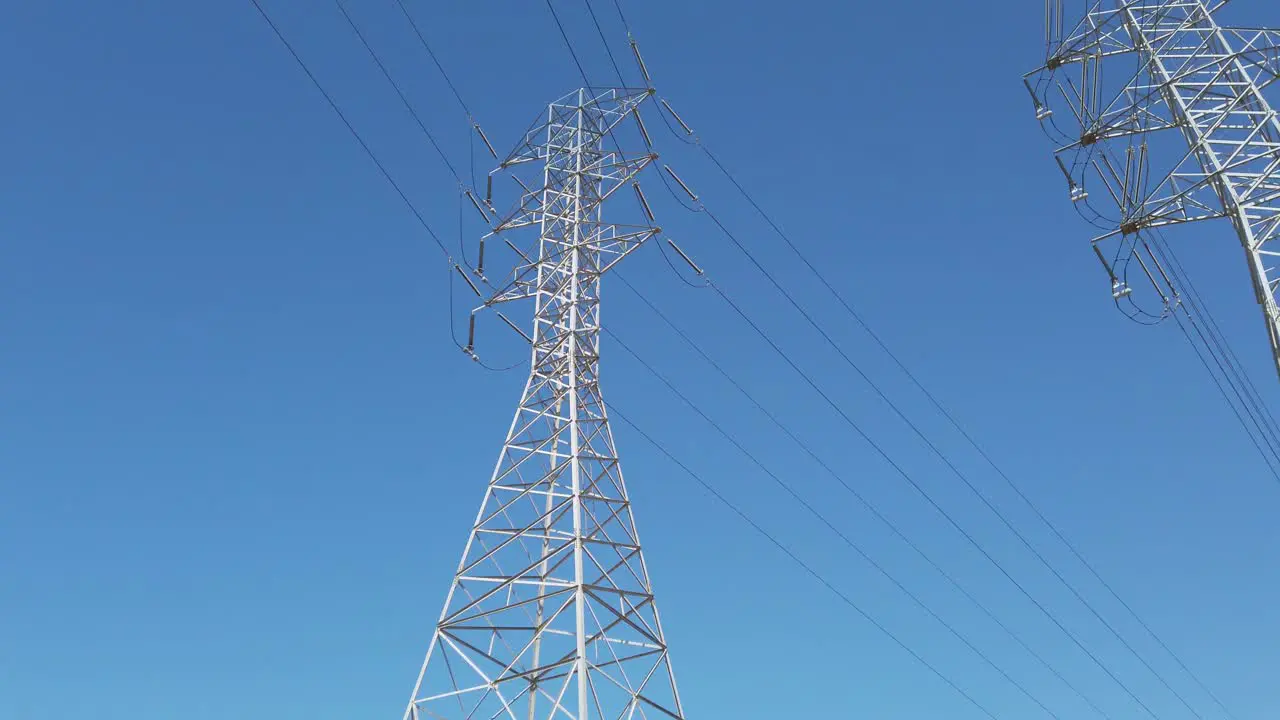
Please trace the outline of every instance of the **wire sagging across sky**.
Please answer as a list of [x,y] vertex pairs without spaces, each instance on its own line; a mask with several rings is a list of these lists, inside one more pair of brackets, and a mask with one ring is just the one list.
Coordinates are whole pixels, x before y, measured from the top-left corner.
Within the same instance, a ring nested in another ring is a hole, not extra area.
[[[1068,547],[1070,547],[1073,554],[1084,563],[1084,558],[1080,554],[1075,551],[1074,547],[1071,547],[1066,539],[1057,529],[1053,527],[1040,511],[1031,502],[1021,491],[1017,489],[1017,487],[1009,477],[1003,473],[991,458],[987,454],[981,447],[961,426],[955,419],[936,399],[919,381],[901,362],[889,349],[885,344],[874,332],[857,313],[851,305],[844,300],[844,299],[831,283],[827,281],[813,264],[809,262],[791,240],[786,236],[775,222],[769,217],[755,200],[747,192],[729,172],[719,158],[712,154],[710,150],[706,148],[705,144],[702,144],[700,139],[698,139],[697,143],[699,147],[707,156],[714,164],[717,167],[726,175],[733,183],[744,195],[750,203],[764,218],[769,226],[781,237],[785,240],[788,245],[805,263],[814,274],[815,274],[831,293],[841,304],[845,309],[863,328],[866,332],[870,334],[876,344],[884,351],[889,354],[889,355],[902,371],[908,375],[912,381],[920,390],[926,394],[926,395],[934,405],[951,423],[957,430],[961,432],[969,443],[974,447],[991,466],[997,470],[1002,477],[1018,492],[1019,496],[1032,507],[1044,522],[1045,524],[1049,526],[1053,534],[1059,538],[1063,543],[1068,543]],[[455,85],[452,81],[444,71],[444,67],[440,62],[436,54],[431,49],[425,37],[418,27],[414,21],[412,16],[401,0],[397,0],[397,2],[400,6],[418,38],[421,42],[423,46],[431,57],[436,66],[449,84],[449,85],[453,92],[455,97],[465,113],[467,114],[468,118],[471,122],[474,122],[474,118],[462,98],[462,96]],[[396,185],[395,181],[389,174],[369,149],[367,145],[363,141],[355,130],[346,120],[337,106],[324,90],[314,76],[307,70],[307,74],[311,77],[312,81],[316,83],[317,87],[326,95],[326,99],[328,99],[331,106],[334,110],[341,117],[348,128],[373,159],[374,161],[382,172],[384,176],[392,185],[397,191],[405,201],[412,211],[413,210],[415,215],[418,215],[424,226],[430,231],[430,227],[426,225],[425,221],[413,206],[413,204],[409,202],[407,197],[405,196],[403,192],[400,192],[398,185]],[[944,463],[952,466],[952,470],[966,482],[967,485],[970,482],[965,478],[963,476],[956,467],[952,464],[950,459],[935,446],[929,438],[924,435],[907,415],[897,408],[889,398],[882,392],[877,388],[876,389],[878,393],[880,393],[881,398],[886,402],[893,406],[895,410],[898,414],[902,420],[912,427],[916,432],[919,436],[921,440],[928,444]],[[548,3],[548,8],[555,17],[556,24],[558,26],[566,44],[569,48],[572,53],[573,53],[574,61],[578,68],[579,72],[583,75],[584,81],[590,84],[587,80],[587,75],[586,70],[579,58],[577,53],[573,51],[573,44],[569,35],[565,30],[564,25],[560,21],[559,17],[556,15],[556,11],[555,7]],[[716,224],[720,227],[739,249],[755,262],[749,251],[743,246],[737,242],[736,238],[734,238],[732,234],[724,224],[722,224],[718,218],[708,210],[705,209],[705,206],[702,206],[702,210],[708,214],[708,217],[711,217]],[[386,68],[380,60],[378,60],[378,56],[374,49],[365,41],[363,36],[361,36],[361,40],[365,45],[370,54],[388,80],[392,83],[393,87],[395,86],[395,82]],[[417,113],[413,109],[412,105],[402,93],[400,93],[401,99],[418,124],[423,133],[429,138],[431,138],[431,134],[429,130],[426,125],[422,123],[421,119],[417,117]],[[589,2],[586,9],[591,10],[591,17],[592,21],[596,28],[599,34],[602,41],[605,41],[606,49],[608,46],[606,34],[600,23],[598,15],[592,9]],[[451,173],[458,180],[461,185],[462,181],[455,169],[453,165],[449,160],[447,156],[441,148],[432,140],[432,144],[438,152],[442,160],[449,169]],[[1092,610],[1092,606],[1088,602],[1079,592],[1074,590],[1074,588],[1070,588],[1070,584],[1060,575],[1058,575],[1058,571],[1055,569],[1042,557],[1041,560],[1046,566],[1057,575],[1060,580],[1076,593],[1076,597],[1083,603]],[[1023,536],[1021,532],[1016,529],[1008,520],[1002,517],[1002,519],[1005,524],[1011,531],[1015,533],[1027,548],[1034,553],[1038,553],[1034,546]],[[827,333],[821,326],[814,322],[814,328],[819,332],[825,335],[833,348],[838,352],[843,355],[843,351],[839,347],[839,346]],[[792,298],[788,298],[792,303],[794,309],[811,322],[813,322],[810,314],[806,312],[804,308]],[[730,297],[726,295],[724,290],[717,286],[712,285],[713,289],[732,307],[736,307]],[[613,68],[622,81],[622,72],[612,52],[609,51],[610,61],[613,66]],[[999,513],[999,511],[987,501],[985,497],[977,488],[970,484],[970,489],[987,503],[988,507],[990,507],[993,512]],[[1164,682],[1166,687],[1181,699],[1182,699],[1181,695],[1170,685],[1149,665],[1146,666],[1160,678],[1161,682]],[[436,237],[434,232],[431,232],[432,237],[436,239],[439,245],[441,245],[441,249],[445,251],[446,256],[456,269],[457,264],[453,262],[452,258],[447,251],[439,241],[438,237]],[[803,562],[793,555],[791,551],[787,550],[784,546],[780,546],[786,554],[796,561],[800,563],[802,567],[807,567]],[[263,15],[264,19],[270,24],[270,20],[262,10],[262,8],[256,0],[252,0],[254,4]],[[980,705],[971,698],[962,690],[960,688],[953,685],[958,691],[959,689],[962,695],[963,695],[980,708],[983,706]],[[1129,693],[1138,704],[1145,708],[1147,706],[1138,697],[1131,692]],[[290,51],[305,71],[306,69],[305,63],[304,65],[301,59],[297,57],[296,52],[295,54],[290,46]],[[740,308],[737,308],[737,312],[740,313],[743,319],[750,323],[752,322],[751,318],[742,312]],[[783,288],[778,282],[775,278],[769,278],[774,284],[776,288],[785,292]],[[621,5],[615,3],[619,13],[619,17],[624,19],[625,23],[625,15],[622,14],[622,10]],[[761,529],[759,525],[749,519],[744,517],[750,525],[754,526],[758,531]],[[845,358],[860,375],[862,371],[858,369],[846,355]],[[348,15],[347,20],[352,23],[353,30],[355,30],[358,36],[360,34],[358,28],[356,28],[354,23]],[[1142,660],[1145,665],[1146,661],[1135,651],[1130,646],[1130,651],[1141,660]],[[1185,700],[1182,700],[1183,704],[1187,706],[1189,710],[1190,708],[1197,718],[1201,716],[1193,710],[1189,704],[1187,704]],[[281,41],[284,42],[284,37],[281,35],[279,35],[279,30],[275,28],[274,24],[272,24],[272,29],[275,30]],[[1096,611],[1094,611],[1095,616],[1106,625],[1110,627],[1105,620],[1102,619],[1101,615],[1098,615]],[[759,332],[766,341],[770,341],[767,335],[761,329]],[[956,529],[961,530],[961,532],[966,532],[960,528],[960,525],[953,520],[951,524],[955,525]],[[797,496],[796,499],[803,505],[807,503],[804,499]],[[864,375],[862,377],[870,384],[874,387],[876,387],[871,381],[869,378]],[[1123,683],[1112,674],[1112,678],[1123,687]],[[843,412],[834,402],[832,407],[843,414]],[[1090,570],[1101,582],[1101,577],[1097,575],[1096,571],[1093,571],[1090,565]],[[814,389],[821,393],[822,393],[821,387],[817,385],[814,385]],[[833,525],[828,524],[830,528],[834,530],[838,533],[841,532]],[[1102,663],[1095,658],[1095,660],[1105,671],[1106,667]],[[739,515],[741,515],[741,512],[737,511],[730,503],[730,508],[735,510],[733,511]],[[1070,634],[1065,627],[1059,625],[1063,632]],[[892,465],[893,462],[892,459],[885,455],[885,459],[889,461]],[[905,648],[913,655],[916,655],[916,653],[909,648]],[[1151,712],[1149,708],[1147,708],[1148,713],[1153,717],[1155,717],[1155,714]],[[1162,641],[1162,645],[1172,656],[1172,651],[1169,651],[1167,646],[1164,646]],[[973,648],[980,656],[982,655],[981,651],[977,650],[977,648]],[[1089,652],[1084,646],[1085,645],[1080,645],[1081,649]],[[942,568],[938,568],[939,572],[941,572],[944,576],[947,574],[940,569]],[[673,135],[676,131],[669,125],[668,125],[668,128],[673,130]],[[1180,659],[1179,663],[1185,670],[1186,666],[1182,664]],[[1092,705],[1092,702],[1090,701],[1082,695],[1081,697],[1085,699]],[[1114,591],[1111,591],[1109,586],[1107,586],[1108,590],[1114,595]],[[1046,662],[1045,665],[1051,669],[1053,668]],[[1046,708],[1043,708],[1052,715],[1053,713]],[[876,563],[868,557],[867,559],[871,561],[874,565]],[[874,445],[874,441],[873,443],[868,436],[868,441]],[[868,619],[875,623],[875,619],[869,618]],[[664,122],[666,122],[666,117],[667,116],[663,115]],[[338,4],[340,9],[342,8],[340,1]],[[931,665],[930,669],[937,673]],[[343,9],[343,15],[346,15],[345,9]],[[846,416],[846,417],[852,424],[852,420]],[[1099,710],[1099,713],[1105,716],[1106,715]],[[1010,580],[1013,580],[1012,576],[1008,576]],[[800,367],[795,366],[798,372]],[[286,47],[289,47],[287,42],[285,42]],[[775,474],[774,479],[779,479]],[[917,654],[916,659],[921,659]],[[1063,679],[1065,683],[1066,680],[1060,676],[1060,679]],[[683,121],[681,119],[680,124],[683,125]],[[767,413],[769,411],[760,408]],[[1143,623],[1144,628],[1147,627],[1145,623]],[[1099,709],[1095,706],[1093,706],[1095,710]],[[1125,642],[1122,637],[1120,641]],[[628,27],[628,32],[630,35],[630,30]],[[764,272],[764,267],[760,269]],[[939,506],[938,510],[942,510],[940,506]],[[947,679],[944,675],[943,679],[946,680]],[[903,540],[907,539],[904,535]],[[1125,688],[1125,689],[1128,693],[1128,689],[1129,688]],[[947,513],[943,510],[944,515]],[[1112,673],[1108,670],[1109,675]],[[397,88],[397,92],[399,92],[399,88]],[[823,579],[819,576],[819,580]],[[1140,622],[1141,622],[1141,618],[1138,618]],[[1026,649],[1030,651],[1030,647]],[[1112,627],[1112,632],[1115,632]],[[641,360],[642,363],[646,361]],[[1031,597],[1028,593],[1029,599]],[[1188,669],[1187,671],[1189,674],[1190,672]],[[1035,699],[1033,696],[1032,698],[1034,701]],[[1133,614],[1137,617],[1136,613]],[[1115,634],[1119,637],[1118,633]],[[1039,605],[1038,601],[1036,605]],[[1128,608],[1127,604],[1125,608]],[[1078,640],[1076,644],[1079,644]],[[1078,690],[1076,694],[1079,694]],[[995,665],[992,663],[994,668]],[[990,715],[989,711],[987,714]],[[856,429],[856,424],[854,426]],[[1089,654],[1092,656],[1092,653]],[[1070,686],[1070,683],[1067,684]],[[673,391],[675,390],[673,387]],[[992,561],[994,562],[994,558]],[[993,615],[993,619],[995,619]],[[986,659],[985,657],[982,659]],[[1039,702],[1037,699],[1037,703]],[[1027,696],[1031,697],[1030,695]],[[785,360],[785,354],[784,357]],[[976,546],[976,540],[975,543]]]

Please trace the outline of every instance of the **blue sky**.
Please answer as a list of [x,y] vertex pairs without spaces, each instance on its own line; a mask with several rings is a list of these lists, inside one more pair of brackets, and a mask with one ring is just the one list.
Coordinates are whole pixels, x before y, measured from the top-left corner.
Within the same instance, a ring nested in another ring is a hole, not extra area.
[[[399,717],[523,380],[521,372],[485,373],[451,345],[448,274],[434,247],[248,3],[0,3],[0,87],[9,107],[0,200],[5,262],[0,263],[0,568],[0,716],[24,720],[60,716],[135,719]],[[659,87],[904,359],[1156,630],[1242,720],[1275,716],[1280,485],[1269,475],[1176,328],[1138,328],[1117,313],[1018,79],[1041,53],[1041,4],[1003,0],[984,3],[680,3],[661,0],[626,6]],[[689,716],[981,717],[979,713],[715,502],[627,427],[616,429]],[[1135,705],[948,528],[709,292],[685,289],[650,247],[623,270],[903,528],[1116,719],[1141,716]],[[605,395],[999,717],[1039,717],[1040,712],[819,526],[624,353],[606,351]],[[914,476],[1164,718],[1191,717],[988,513],[780,300],[705,219],[671,210],[663,224]],[[1087,717],[1074,699],[889,535],[624,291],[609,289],[606,323],[805,493],[933,607],[1064,717]],[[675,146],[670,161],[884,387],[1206,718],[1222,717],[875,350],[706,162]],[[544,5],[410,2],[486,132],[505,148],[548,101],[581,84]],[[264,0],[267,8],[435,228],[452,244],[460,233],[455,185],[331,4]],[[1224,225],[1189,232],[1177,247],[1269,400],[1277,391],[1237,243]],[[466,121],[389,0],[352,1],[350,6],[456,164],[470,166]],[[604,82],[609,67],[581,2],[557,0],[590,74]],[[1230,8],[1236,23],[1280,25],[1280,11],[1257,4]],[[518,347],[494,336],[484,351],[498,365],[523,360]],[[624,48],[615,14],[596,2],[615,48]]]

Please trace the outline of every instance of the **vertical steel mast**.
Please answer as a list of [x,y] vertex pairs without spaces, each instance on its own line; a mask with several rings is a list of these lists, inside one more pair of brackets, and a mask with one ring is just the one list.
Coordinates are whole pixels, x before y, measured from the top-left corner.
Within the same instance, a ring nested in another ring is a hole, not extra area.
[[1063,33],[1061,0],[1048,2],[1047,63],[1026,77],[1040,121],[1060,145],[1055,153],[1084,216],[1105,232],[1093,242],[1111,278],[1117,301],[1133,293],[1125,277],[1131,261],[1152,284],[1167,310],[1178,303],[1178,288],[1151,249],[1151,234],[1172,225],[1223,217],[1230,219],[1247,256],[1254,289],[1262,311],[1276,364],[1280,370],[1280,269],[1276,268],[1280,236],[1280,120],[1265,93],[1280,76],[1280,31],[1222,27],[1214,16],[1227,0],[1116,0],[1089,3],[1088,13],[1070,33]]
[[[514,172],[524,164],[542,164],[540,183],[522,183],[522,199],[485,240],[502,239],[519,257],[510,276],[487,296],[483,309],[521,300],[533,300],[532,370],[459,565],[406,713],[406,720],[574,719],[683,718],[671,665],[599,384],[601,277],[617,262],[660,231],[650,225],[628,226],[603,222],[604,203],[657,157],[651,154],[622,156],[615,132],[652,93],[648,91],[581,89],[554,103],[495,172]],[[516,230],[538,227],[537,246],[527,253],[510,239]],[[492,200],[475,203],[488,217]]]

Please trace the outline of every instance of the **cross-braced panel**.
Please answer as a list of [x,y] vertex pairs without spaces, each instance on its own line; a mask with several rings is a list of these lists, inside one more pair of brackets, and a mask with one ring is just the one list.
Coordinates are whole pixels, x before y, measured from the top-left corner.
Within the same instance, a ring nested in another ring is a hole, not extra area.
[[1132,292],[1127,273],[1135,266],[1168,308],[1177,302],[1177,290],[1147,243],[1150,234],[1168,226],[1229,217],[1248,256],[1251,275],[1280,369],[1280,276],[1275,265],[1280,235],[1280,122],[1265,93],[1280,75],[1280,33],[1273,30],[1223,28],[1215,19],[1214,10],[1222,4],[1199,0],[1092,2],[1083,20],[1069,33],[1051,25],[1047,64],[1027,77],[1040,121],[1056,143],[1059,163],[1068,180],[1072,199],[1085,217],[1102,231],[1094,242],[1119,298]]
[[605,137],[648,93],[580,91],[550,107],[545,122],[534,128],[504,166],[538,159],[544,167],[542,187],[528,190],[497,232],[538,226],[536,258],[518,267],[490,303],[533,299],[532,370],[452,586],[405,718],[462,720],[682,718],[673,672],[599,384],[599,279],[608,268],[657,231],[651,228],[629,229],[602,222],[603,202],[652,160],[652,155],[629,160],[605,149]]

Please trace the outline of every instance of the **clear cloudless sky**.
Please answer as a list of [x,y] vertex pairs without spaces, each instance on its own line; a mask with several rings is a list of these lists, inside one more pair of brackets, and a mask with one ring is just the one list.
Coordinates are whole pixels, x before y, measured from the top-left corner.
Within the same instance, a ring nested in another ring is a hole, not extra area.
[[[0,719],[398,719],[523,381],[522,371],[487,373],[453,346],[449,274],[436,248],[246,0],[103,2],[0,2],[0,93],[4,106],[0,225]],[[1041,2],[650,2],[625,4],[660,89],[901,356],[1120,593],[1241,720],[1264,720],[1280,714],[1279,490],[1176,327],[1140,328],[1117,314],[1019,79],[1042,56]],[[689,718],[979,718],[983,715],[699,488],[628,426],[616,431]],[[1150,717],[970,547],[710,292],[686,288],[649,247],[622,270],[865,495],[1113,719]],[[805,513],[630,357],[605,341],[605,396],[1000,719],[1046,715]],[[663,224],[911,474],[1162,719],[1195,717],[1017,542],[705,220],[662,201]],[[621,287],[608,284],[605,322],[984,652],[1063,718],[1098,717],[871,517]],[[710,165],[658,128],[659,150],[880,385],[1206,720],[1226,717],[1046,530],[836,306]],[[545,103],[582,84],[543,2],[407,1],[476,116],[499,147],[510,147]],[[262,1],[446,244],[474,246],[478,223],[459,212],[456,185],[330,2]],[[1179,234],[1176,246],[1269,402],[1280,396],[1237,242],[1226,225]],[[472,168],[466,118],[390,0],[350,0],[349,6],[459,170]],[[595,82],[613,73],[581,0],[554,0]],[[1226,11],[1231,23],[1280,25],[1276,6],[1241,2]],[[507,366],[526,357],[496,329],[481,338],[487,362]],[[593,3],[628,75],[625,36],[610,2]]]

